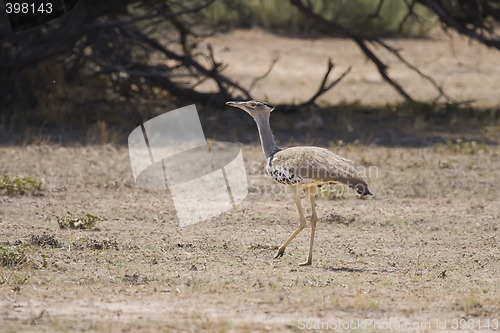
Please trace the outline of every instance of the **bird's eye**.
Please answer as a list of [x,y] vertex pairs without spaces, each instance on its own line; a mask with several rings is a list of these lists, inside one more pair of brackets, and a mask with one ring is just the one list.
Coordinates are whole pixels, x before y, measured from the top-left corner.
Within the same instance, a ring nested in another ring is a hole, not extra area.
[[250,106],[254,108],[254,106],[255,108],[257,104],[255,103],[251,103]]

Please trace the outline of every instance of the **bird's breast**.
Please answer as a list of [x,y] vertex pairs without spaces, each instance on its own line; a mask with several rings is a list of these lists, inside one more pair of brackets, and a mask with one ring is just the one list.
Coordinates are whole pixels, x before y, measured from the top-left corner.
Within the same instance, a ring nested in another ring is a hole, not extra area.
[[272,157],[268,162],[267,167],[267,171],[273,178],[273,179],[279,183],[287,185],[295,185],[295,184],[303,182],[304,180],[303,178],[297,175],[296,175],[288,169],[284,167],[279,166],[275,167],[272,164]]

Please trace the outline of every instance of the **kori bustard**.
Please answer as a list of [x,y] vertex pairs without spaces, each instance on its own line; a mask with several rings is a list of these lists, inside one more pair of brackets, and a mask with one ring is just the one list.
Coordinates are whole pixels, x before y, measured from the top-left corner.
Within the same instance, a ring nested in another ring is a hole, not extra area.
[[266,171],[278,182],[290,186],[293,190],[295,202],[299,213],[300,223],[298,227],[279,249],[274,259],[283,256],[285,249],[290,243],[306,226],[306,221],[300,199],[301,190],[305,190],[310,201],[312,214],[310,219],[311,229],[309,252],[307,260],[299,265],[310,265],[312,261],[312,256],[317,217],[315,206],[315,195],[318,186],[329,183],[343,183],[357,191],[361,195],[372,195],[365,181],[351,165],[343,158],[324,148],[309,146],[294,147],[283,149],[277,146],[272,133],[269,122],[270,115],[274,108],[263,102],[251,100],[252,101],[227,101],[227,105],[239,108],[245,111],[253,117],[257,125],[263,151],[267,161]]

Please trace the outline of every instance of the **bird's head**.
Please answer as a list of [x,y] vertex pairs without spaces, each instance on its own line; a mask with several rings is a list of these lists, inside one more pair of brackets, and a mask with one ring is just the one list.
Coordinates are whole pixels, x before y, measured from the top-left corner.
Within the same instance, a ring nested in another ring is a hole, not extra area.
[[230,101],[226,102],[226,106],[227,105],[239,108],[245,111],[249,114],[254,118],[261,117],[259,116],[265,115],[269,116],[269,115],[274,109],[273,107],[263,102],[251,100],[249,101]]

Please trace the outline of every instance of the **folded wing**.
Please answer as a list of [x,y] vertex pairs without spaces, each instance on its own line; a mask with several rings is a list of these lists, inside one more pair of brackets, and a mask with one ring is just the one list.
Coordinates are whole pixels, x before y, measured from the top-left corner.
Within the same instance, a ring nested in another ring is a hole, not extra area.
[[360,194],[364,195],[371,194],[365,181],[359,173],[349,164],[347,160],[332,152],[324,148],[307,146],[302,147],[294,147],[285,149],[276,153],[272,160],[272,167],[287,170],[291,173],[303,179],[304,183],[317,183],[317,185],[329,183],[342,183],[354,189]]

